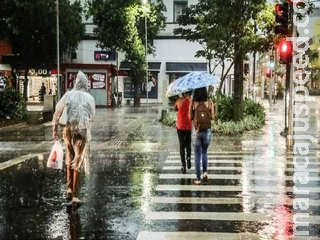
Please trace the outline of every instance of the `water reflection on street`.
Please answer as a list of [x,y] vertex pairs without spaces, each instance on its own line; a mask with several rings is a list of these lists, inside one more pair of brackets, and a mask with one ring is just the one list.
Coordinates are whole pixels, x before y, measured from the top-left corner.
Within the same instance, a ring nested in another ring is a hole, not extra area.
[[[52,144],[50,124],[44,124],[37,128],[23,126],[17,129],[5,128],[0,137],[0,239],[178,239],[197,239],[291,239],[293,232],[292,218],[294,214],[301,211],[293,208],[293,199],[300,196],[310,198],[308,213],[310,213],[308,230],[313,237],[320,236],[319,218],[320,191],[319,186],[320,176],[318,143],[310,144],[309,163],[308,168],[310,180],[308,184],[295,183],[292,178],[295,171],[292,152],[287,150],[285,137],[279,136],[284,127],[283,105],[279,104],[267,110],[267,122],[263,129],[249,132],[241,136],[214,136],[209,151],[209,180],[206,185],[196,186],[192,184],[195,177],[193,167],[185,174],[181,174],[176,129],[163,126],[158,121],[161,114],[161,107],[150,107],[147,115],[145,108],[98,109],[93,129],[93,136],[91,156],[91,174],[82,178],[81,197],[85,203],[78,210],[67,214],[65,195],[65,170],[57,171],[46,168],[46,160]],[[319,140],[320,112],[317,105],[311,105],[308,133]],[[293,187],[310,189],[308,196],[293,193]],[[19,158],[24,155],[33,156],[27,159]],[[137,136],[136,129],[143,132]],[[302,157],[298,161],[304,163]]]

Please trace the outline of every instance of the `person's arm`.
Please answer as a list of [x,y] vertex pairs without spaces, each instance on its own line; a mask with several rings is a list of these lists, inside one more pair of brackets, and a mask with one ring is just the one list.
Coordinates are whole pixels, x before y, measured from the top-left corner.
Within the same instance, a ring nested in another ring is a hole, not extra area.
[[210,109],[211,115],[211,119],[214,120],[215,118],[215,105],[211,99],[209,99],[209,104],[211,105]]
[[189,112],[189,117],[192,121],[194,118],[194,111],[195,107],[194,104],[195,104],[193,100],[192,99],[190,105],[189,109],[190,107]]
[[176,110],[177,112],[181,104],[181,98],[178,98],[175,103],[174,108],[175,112]]
[[54,115],[53,114],[52,125],[53,139],[58,140],[59,138],[58,130],[58,126],[59,120],[61,116],[66,105],[66,95],[68,94],[65,94],[59,101],[56,106],[56,109]]

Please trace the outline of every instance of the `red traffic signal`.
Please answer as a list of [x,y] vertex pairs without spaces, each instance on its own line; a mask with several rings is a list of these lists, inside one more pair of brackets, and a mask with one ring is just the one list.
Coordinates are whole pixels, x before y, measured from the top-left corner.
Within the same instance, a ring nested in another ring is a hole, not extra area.
[[271,78],[272,76],[272,69],[268,68],[267,68],[265,73],[266,77]]
[[284,38],[282,39],[281,39],[278,46],[280,58],[279,57],[279,62],[282,64],[290,63],[292,60],[292,42],[288,41]]

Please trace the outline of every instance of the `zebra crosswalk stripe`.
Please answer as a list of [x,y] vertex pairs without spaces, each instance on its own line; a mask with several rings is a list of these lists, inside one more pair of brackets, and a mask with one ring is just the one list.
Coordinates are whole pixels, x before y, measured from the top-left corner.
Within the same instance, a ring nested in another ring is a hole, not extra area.
[[[191,182],[195,179],[194,163],[185,175],[181,173],[181,165],[179,152],[172,152],[167,158],[161,171],[154,195],[148,200],[149,208],[144,214],[147,224],[145,229],[139,233],[137,240],[152,239],[156,240],[197,239],[262,239],[261,231],[255,231],[268,225],[274,234],[278,234],[277,229],[284,222],[290,223],[295,210],[293,208],[295,204],[292,197],[294,193],[295,181],[292,175],[297,170],[291,166],[295,163],[292,157],[275,161],[267,161],[262,158],[257,159],[253,152],[209,152],[208,164],[209,180],[206,185],[195,185]],[[300,185],[299,191],[308,190],[311,199],[308,200],[309,207],[313,209],[306,220],[310,224],[320,224],[319,210],[320,202],[318,198],[320,194],[319,180],[320,164],[317,154],[310,154],[310,166],[306,171],[310,173],[309,180],[312,184],[308,187]],[[256,227],[251,232],[241,232],[241,228],[237,228],[234,224],[245,224],[249,230],[251,225]],[[295,238],[291,239],[310,239],[303,237]],[[300,158],[297,163],[304,164]],[[223,228],[227,232],[220,232]],[[314,237],[313,239],[320,240],[320,238]],[[274,184],[265,183],[269,181]]]

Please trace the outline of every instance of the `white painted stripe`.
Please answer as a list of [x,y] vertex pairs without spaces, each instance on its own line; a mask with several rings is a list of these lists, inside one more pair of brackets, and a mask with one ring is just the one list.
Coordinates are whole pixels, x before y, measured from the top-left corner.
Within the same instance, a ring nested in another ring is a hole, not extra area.
[[[221,160],[217,160],[209,159],[208,162],[211,163],[228,163],[232,164],[234,163],[241,164],[244,162],[241,160],[227,160],[223,159]],[[181,164],[180,158],[179,160],[166,160],[165,163],[168,164]],[[191,162],[194,163],[194,160]]]
[[[211,192],[218,191],[226,192],[231,191],[236,191],[240,192],[244,191],[243,187],[241,186],[225,185],[175,185],[171,184],[173,185],[158,185],[156,188],[157,191],[213,191]],[[244,190],[247,192],[263,192],[274,193],[293,192],[293,187],[277,188],[273,186],[249,186]],[[311,193],[320,193],[320,187],[298,187],[299,191],[308,190],[310,194]]]
[[273,219],[273,217],[269,215],[261,213],[257,213],[229,212],[177,212],[169,211],[171,212],[162,211],[157,212],[150,212],[146,214],[146,220],[175,220],[173,219],[181,220],[212,220],[229,221],[233,220],[234,221],[246,221],[267,222],[271,222]]
[[162,197],[152,197],[151,200],[152,203],[163,203],[182,204],[241,204],[243,203],[243,199],[241,198],[208,198],[202,197],[204,198],[192,197],[164,197],[160,196]]
[[259,240],[261,236],[257,234],[245,233],[227,233],[205,232],[192,232],[188,231],[178,232],[157,232],[143,231],[138,234],[137,240],[196,240],[194,239],[209,240],[217,239],[234,240],[246,239],[255,240]]
[[[286,197],[288,198],[282,198],[284,197],[279,198],[272,196],[274,197],[253,198],[247,199],[236,197],[238,198],[208,198],[202,197],[204,198],[190,197],[166,197],[161,196],[157,197],[152,197],[151,199],[151,203],[177,204],[229,204],[227,205],[234,204],[243,204],[245,201],[245,204],[251,203],[265,205],[263,204],[274,205],[292,205],[292,203],[293,199]],[[309,199],[309,206],[313,206],[317,207],[320,206],[320,200],[313,200]]]
[[[226,166],[208,166],[208,170],[225,170],[240,171],[244,169],[244,167]],[[245,170],[256,171],[268,172],[273,171],[278,171],[278,168],[271,168],[264,166],[255,166],[251,167],[245,167]],[[165,166],[164,165],[163,170],[181,170],[181,166]],[[306,169],[306,172],[316,172],[316,173],[320,172],[320,168],[313,168],[311,169]],[[294,168],[281,168],[281,170],[285,170],[289,172],[295,172],[298,170]],[[190,169],[194,171],[194,166],[193,165]]]
[[[141,231],[138,236],[136,240],[193,240],[197,239],[206,240],[211,240],[215,239],[220,240],[222,239],[227,240],[260,240],[266,238],[265,233],[258,234],[245,232],[241,233],[232,233],[210,232],[193,232],[189,231],[173,232],[157,232],[145,231]],[[304,236],[299,236],[295,237],[290,237],[290,239],[295,240],[320,240],[320,238],[316,237]],[[285,237],[279,236],[279,239],[285,239]]]
[[[212,174],[208,174],[209,179],[227,179],[238,180],[242,180],[243,178],[242,174]],[[160,174],[158,179],[193,179],[195,178],[195,174]],[[246,177],[246,179],[251,180],[256,180],[275,181],[279,181],[279,179],[283,177],[272,175],[274,176],[267,175],[269,176],[263,175],[258,175],[252,176],[253,175]],[[320,181],[320,177],[316,176],[309,176],[309,181]],[[292,181],[294,177],[290,176],[284,176],[285,180],[288,181]]]
[[42,155],[40,154],[26,154],[28,155],[24,155],[7,161],[6,162],[0,163],[0,171],[15,165],[26,161],[31,159],[39,155]]
[[[208,154],[223,155],[232,155],[230,154],[239,155],[249,155],[256,154],[256,151],[208,151]],[[174,151],[169,153],[171,154],[169,155],[180,155],[180,152],[178,151]],[[194,155],[194,151],[192,151],[191,154]]]
[[[208,158],[230,159],[237,159],[242,160],[244,157],[244,156],[234,155],[216,155],[208,154]],[[169,159],[180,159],[180,155],[170,155],[166,158]],[[245,158],[246,159],[251,157],[254,158],[255,158],[259,156],[251,155],[249,156],[245,156]],[[191,158],[194,159],[194,155],[191,155]]]
[[[253,152],[215,152],[209,151],[207,156],[225,157],[229,158],[234,157],[242,158],[245,157],[265,157],[262,154],[255,151]],[[285,159],[291,159],[294,157],[303,157],[299,154],[285,155],[284,154],[280,156]],[[180,152],[169,152],[171,153],[167,156],[170,157],[180,157]],[[309,157],[314,158],[318,157],[320,155],[316,152],[309,152],[308,155]],[[194,157],[194,151],[191,152],[191,157]]]
[[[231,167],[220,166],[210,167],[209,165],[208,170],[239,170],[239,171],[243,169],[243,167],[237,167],[229,166]],[[165,166],[164,165],[163,170],[180,170],[181,168],[181,166]],[[190,170],[195,170],[194,166],[192,166]]]
[[[161,179],[195,179],[195,173],[191,174],[160,174],[159,177]],[[242,175],[240,174],[211,174],[209,173],[208,175],[209,179],[242,179]]]
[[[256,166],[262,165],[265,166],[283,166],[284,164],[288,165],[290,164],[294,165],[293,161],[277,162],[268,162],[261,160],[255,160],[257,159],[251,160],[244,160],[246,161],[241,160],[215,159],[208,159],[208,163],[220,163],[239,164],[253,164]],[[165,164],[181,164],[181,160],[179,159],[175,159],[177,160],[167,160],[166,159]],[[310,158],[309,160],[309,164],[312,165],[320,165],[320,161],[319,160],[315,161],[310,161]],[[297,163],[301,165],[306,163],[304,162],[306,161],[297,161]],[[194,163],[194,160],[191,162]]]
[[[270,223],[276,220],[277,216],[268,215],[267,213],[255,213],[233,212],[177,212],[169,211],[171,212],[162,211],[157,212],[150,212],[145,215],[146,220],[209,220],[214,221],[212,220],[223,221],[250,221]],[[307,218],[299,218],[300,222],[307,222],[310,224],[319,224],[320,220],[320,216],[310,216]]]

